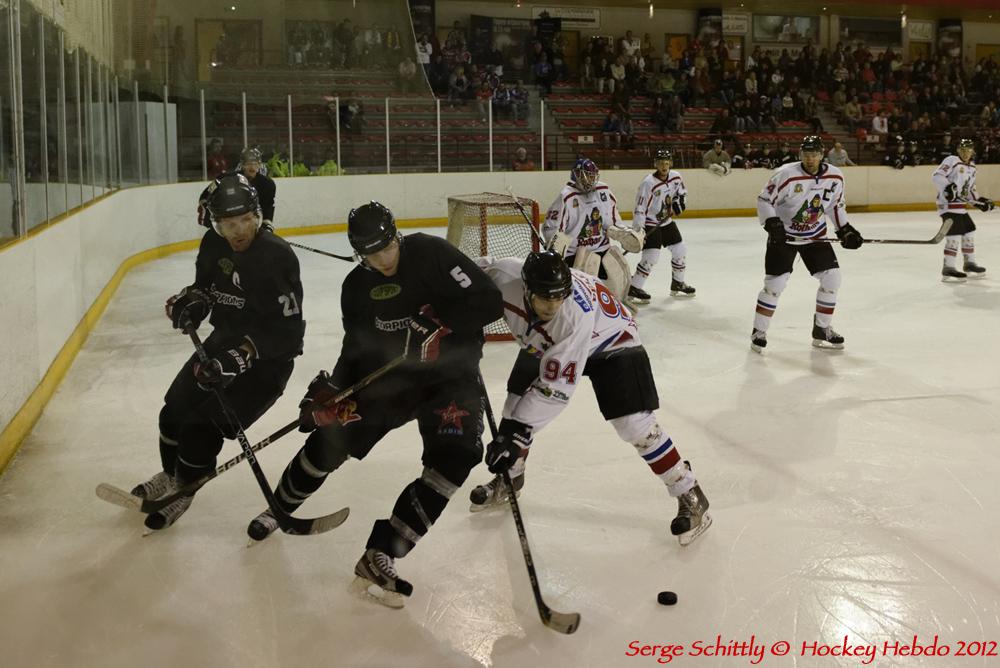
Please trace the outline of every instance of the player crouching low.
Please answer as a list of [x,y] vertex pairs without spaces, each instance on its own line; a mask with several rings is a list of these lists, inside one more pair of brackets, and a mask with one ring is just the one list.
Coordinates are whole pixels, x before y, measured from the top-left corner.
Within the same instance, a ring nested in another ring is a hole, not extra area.
[[624,441],[632,444],[648,466],[678,501],[678,511],[669,528],[683,546],[689,544],[711,525],[708,502],[690,468],[659,425],[653,412],[660,406],[648,357],[639,339],[637,324],[608,288],[592,276],[569,267],[556,252],[531,253],[526,260],[481,258],[477,261],[503,293],[505,319],[521,349],[507,383],[508,395],[496,438],[487,447],[486,463],[496,478],[471,492],[472,511],[494,506],[506,501],[506,486],[499,474],[509,471],[515,490],[523,488],[525,462],[533,437],[566,407],[582,376],[589,376],[602,414]]
[[[996,205],[988,198],[979,196],[976,190],[976,167],[972,160],[974,153],[974,142],[970,139],[961,139],[958,145],[957,156],[946,157],[932,175],[932,179],[938,190],[937,209],[943,220],[951,220],[952,224],[945,239],[944,256],[944,265],[942,269],[942,281],[947,282],[964,282],[969,275],[976,278],[984,277],[986,269],[976,263],[974,237],[976,227],[970,216],[965,212],[968,204],[984,212],[992,211]],[[957,263],[959,249],[964,257],[963,271],[958,270]]]

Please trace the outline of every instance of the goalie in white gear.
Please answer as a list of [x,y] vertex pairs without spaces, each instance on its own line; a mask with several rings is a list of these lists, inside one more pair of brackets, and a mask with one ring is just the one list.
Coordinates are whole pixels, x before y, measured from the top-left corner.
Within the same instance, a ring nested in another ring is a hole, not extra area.
[[[958,145],[957,154],[944,159],[932,175],[932,179],[937,189],[937,210],[942,219],[953,221],[945,240],[942,280],[946,282],[953,281],[964,281],[970,273],[974,277],[983,277],[986,269],[975,262],[974,234],[976,227],[969,215],[965,212],[968,203],[985,212],[993,210],[995,204],[988,198],[979,196],[976,187],[976,167],[972,160],[974,153],[974,142],[970,139],[961,139]],[[959,249],[964,257],[963,272],[958,269],[957,264]]]
[[695,289],[685,283],[686,259],[686,247],[673,217],[681,214],[686,208],[687,192],[680,174],[672,168],[672,153],[666,149],[658,149],[654,159],[655,172],[646,176],[640,185],[636,198],[632,221],[633,229],[644,231],[644,242],[641,259],[631,280],[628,295],[629,299],[638,304],[648,304],[652,297],[642,288],[659,259],[662,248],[668,248],[671,254],[671,295],[694,297]]
[[824,149],[821,138],[807,135],[800,146],[800,162],[789,163],[775,170],[757,199],[758,217],[768,236],[765,264],[765,284],[758,296],[751,341],[751,350],[762,352],[767,343],[766,335],[779,298],[791,274],[796,255],[800,255],[809,273],[819,281],[812,333],[813,343],[815,347],[842,349],[845,339],[831,328],[838,290],[842,279],[836,255],[831,244],[814,240],[826,237],[828,219],[832,224],[843,248],[856,249],[865,241],[858,231],[847,222],[843,175],[840,169],[823,161]]
[[642,233],[624,225],[617,207],[617,200],[608,186],[599,180],[599,169],[592,160],[580,158],[571,171],[571,177],[548,210],[541,232],[547,247],[564,256],[569,265],[604,280],[619,299],[623,299],[628,288],[630,269],[620,250],[611,244],[611,240],[618,241],[627,252],[639,252],[643,242]]
[[505,319],[521,349],[507,382],[508,395],[497,435],[487,448],[486,462],[495,479],[474,489],[470,496],[474,512],[506,501],[508,492],[500,474],[508,471],[516,493],[523,487],[525,462],[533,437],[565,408],[584,375],[591,380],[602,416],[611,423],[620,437],[635,447],[638,454],[678,501],[678,512],[669,529],[685,546],[710,527],[709,504],[687,462],[683,461],[669,436],[661,428],[654,413],[659,403],[649,359],[639,339],[637,324],[610,290],[594,277],[569,267],[555,251],[531,253],[527,258],[480,258],[477,262],[503,292]]

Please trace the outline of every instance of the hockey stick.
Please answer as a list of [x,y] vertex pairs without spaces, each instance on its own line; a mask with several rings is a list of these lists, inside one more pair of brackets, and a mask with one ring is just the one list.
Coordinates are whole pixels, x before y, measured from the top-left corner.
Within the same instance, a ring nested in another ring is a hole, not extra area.
[[[543,600],[526,533],[523,520],[512,484],[508,472],[503,472],[502,477],[508,492],[508,498],[518,534],[522,551],[532,588],[538,612],[544,625],[551,629],[564,634],[573,634],[579,626],[581,618],[579,613],[565,613],[552,610]],[[497,437],[497,429],[486,389],[480,374],[479,380],[483,395],[483,406],[493,438]]]
[[547,244],[536,229],[534,224],[528,215],[523,206],[520,202],[518,197],[513,192],[509,186],[506,191],[511,198],[527,224],[532,234],[541,249],[545,249]]
[[[945,219],[942,223],[941,227],[937,233],[931,238],[927,240],[893,239],[865,239],[863,244],[927,244],[932,245],[940,243],[947,234],[953,223],[952,219]],[[814,242],[838,243],[840,240],[836,238],[824,238],[808,240]]]
[[353,255],[349,256],[340,255],[325,251],[301,244],[285,240],[288,244],[294,247],[309,251],[329,257],[354,263],[356,259]]
[[[103,500],[127,509],[134,509],[148,514],[160,510],[183,496],[194,494],[201,487],[247,458],[245,452],[241,453],[217,467],[214,471],[183,487],[172,494],[156,499],[143,499],[115,486],[105,483],[98,484],[96,491],[97,496]],[[401,355],[368,375],[336,395],[322,405],[334,405],[357,392],[404,361],[407,356]],[[251,447],[251,451],[255,453],[299,427],[299,420],[296,419]],[[343,509],[343,521],[347,518],[347,509]]]

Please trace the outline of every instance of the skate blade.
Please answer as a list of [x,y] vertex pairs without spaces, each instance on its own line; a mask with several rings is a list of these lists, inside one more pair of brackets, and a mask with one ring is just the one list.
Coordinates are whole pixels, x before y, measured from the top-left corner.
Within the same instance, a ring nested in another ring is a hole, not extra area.
[[762,346],[757,345],[753,343],[751,343],[750,348],[752,351],[760,354],[763,355],[764,353],[765,348]]
[[626,305],[633,304],[639,306],[648,305],[652,299],[641,298],[635,297],[628,297],[625,301]]
[[813,347],[821,349],[832,350],[841,350],[845,347],[843,343],[838,344],[819,339],[813,339],[812,343]]
[[[507,495],[501,499],[489,503],[479,504],[470,503],[470,513],[476,513],[486,511],[499,509],[508,507],[509,502]],[[521,489],[515,492],[515,498],[519,498]]]
[[951,277],[947,276],[943,276],[941,280],[944,283],[963,283],[967,281],[967,278]]
[[968,279],[973,280],[979,280],[987,278],[985,273],[971,273],[968,275]]
[[694,298],[696,295],[696,293],[687,293],[680,291],[671,291],[670,293],[672,297]]
[[356,576],[350,587],[351,592],[360,597],[366,600],[375,602],[384,606],[394,609],[402,609],[405,605],[405,598],[401,593],[386,590],[374,583],[360,576]]
[[710,514],[706,512],[702,517],[702,522],[694,529],[678,536],[679,543],[683,547],[688,546],[704,533],[705,533],[712,524],[713,520]]

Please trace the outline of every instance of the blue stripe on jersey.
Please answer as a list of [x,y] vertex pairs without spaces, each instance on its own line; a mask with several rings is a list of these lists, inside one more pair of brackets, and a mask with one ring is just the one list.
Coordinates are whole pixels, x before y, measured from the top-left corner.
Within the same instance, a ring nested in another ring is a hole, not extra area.
[[658,459],[673,447],[672,439],[668,438],[666,442],[659,447],[658,449],[651,453],[648,453],[642,456],[648,463]]
[[610,337],[603,342],[596,348],[592,354],[596,354],[601,352],[613,343],[620,335],[620,333],[615,333]]

